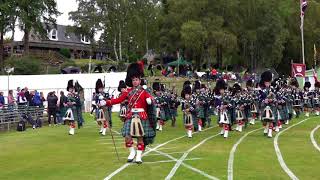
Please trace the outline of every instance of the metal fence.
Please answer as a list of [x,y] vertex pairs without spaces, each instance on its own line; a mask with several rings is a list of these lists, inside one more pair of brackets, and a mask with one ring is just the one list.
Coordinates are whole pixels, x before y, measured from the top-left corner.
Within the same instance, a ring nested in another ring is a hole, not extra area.
[[17,124],[20,120],[24,119],[23,116],[27,116],[31,117],[32,121],[31,120],[27,120],[29,124],[34,125],[35,120],[40,120],[42,123],[44,119],[44,114],[46,114],[46,111],[44,107],[32,106],[25,105],[11,106],[7,106],[7,105],[0,109],[0,130],[4,131],[5,130],[9,131],[11,129],[15,129]]

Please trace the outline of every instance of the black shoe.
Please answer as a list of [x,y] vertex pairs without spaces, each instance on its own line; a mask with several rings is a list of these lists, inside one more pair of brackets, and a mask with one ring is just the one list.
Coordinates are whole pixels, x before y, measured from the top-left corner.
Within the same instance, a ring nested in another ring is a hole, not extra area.
[[134,159],[127,159],[128,164],[129,163],[132,163]]
[[140,161],[136,161],[137,164],[142,164],[144,162]]

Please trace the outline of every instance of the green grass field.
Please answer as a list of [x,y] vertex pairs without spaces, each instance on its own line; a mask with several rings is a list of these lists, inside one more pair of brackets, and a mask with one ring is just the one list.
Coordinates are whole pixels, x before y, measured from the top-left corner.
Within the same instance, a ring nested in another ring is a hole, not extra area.
[[[0,179],[19,180],[80,180],[103,179],[114,173],[113,179],[164,179],[168,176],[174,179],[228,179],[228,165],[229,167],[229,178],[238,179],[290,179],[286,172],[282,169],[277,157],[274,144],[274,138],[267,138],[262,134],[261,123],[257,122],[256,125],[250,126],[241,133],[233,131],[227,140],[218,135],[220,129],[215,126],[200,133],[194,134],[193,139],[184,138],[185,133],[180,115],[177,121],[177,128],[170,127],[171,122],[166,125],[163,131],[158,133],[155,142],[150,148],[153,150],[143,157],[144,164],[140,165],[132,164],[126,166],[126,160],[128,153],[124,146],[123,140],[118,134],[114,133],[120,157],[118,162],[112,143],[110,134],[103,137],[99,135],[96,124],[91,116],[85,114],[86,123],[84,128],[77,130],[75,136],[67,136],[68,126],[44,127],[36,130],[28,129],[24,132],[0,133]],[[311,143],[310,132],[320,124],[320,117],[312,117],[307,120],[302,116],[300,119],[293,119],[290,124],[284,126],[277,142],[286,165],[297,178],[307,180],[320,179],[320,151]],[[120,132],[122,124],[115,113],[113,114],[114,130]],[[320,129],[314,133],[314,140],[320,145]],[[301,123],[287,130],[284,129],[300,122]],[[229,158],[232,153],[234,161]],[[213,122],[217,121],[213,117]]]

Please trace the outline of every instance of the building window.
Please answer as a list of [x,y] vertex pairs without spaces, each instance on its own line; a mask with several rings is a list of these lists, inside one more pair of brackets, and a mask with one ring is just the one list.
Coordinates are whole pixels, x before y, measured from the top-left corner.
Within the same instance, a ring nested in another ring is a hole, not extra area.
[[85,36],[81,35],[81,42],[86,44],[90,44],[90,40]]
[[54,40],[57,41],[58,39],[58,33],[56,29],[52,29],[50,32],[49,37],[50,40]]

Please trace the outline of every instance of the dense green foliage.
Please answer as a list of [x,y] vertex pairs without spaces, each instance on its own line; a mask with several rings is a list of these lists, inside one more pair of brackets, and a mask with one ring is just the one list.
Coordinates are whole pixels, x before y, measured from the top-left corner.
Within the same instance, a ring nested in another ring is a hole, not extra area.
[[[70,17],[75,23],[76,27],[70,29],[82,34],[87,34],[92,41],[93,48],[98,46],[112,49],[111,59],[118,61],[132,62],[141,57],[149,50],[153,50],[162,56],[172,55],[180,50],[187,60],[192,60],[198,69],[204,64],[211,65],[215,64],[221,68],[231,65],[253,69],[269,67],[273,67],[282,72],[289,72],[290,68],[288,64],[292,61],[301,63],[300,7],[299,1],[287,0],[228,0],[138,0],[76,0],[79,5],[77,10],[70,13]],[[10,30],[18,16],[22,29],[28,34],[32,29],[42,34],[44,30],[40,20],[50,23],[55,23],[54,16],[59,14],[56,8],[56,4],[54,0],[47,1],[39,0],[35,1],[25,0],[21,1],[7,0],[1,2],[0,35]],[[319,58],[319,53],[314,53],[314,45],[317,50],[320,45],[320,0],[309,0],[304,22],[306,64],[310,68]],[[98,41],[94,43],[94,36],[102,32]],[[26,46],[28,42],[27,35],[24,40]],[[0,62],[3,53],[0,52]],[[2,44],[0,40],[0,48]]]
[[70,49],[63,48],[59,50],[59,53],[65,57],[68,58],[72,57],[71,56],[71,54]]
[[41,64],[41,60],[28,56],[23,56],[25,57],[17,58],[11,58],[6,61],[7,65],[9,65],[12,67],[14,67],[14,73],[12,74],[21,75],[36,75],[41,73],[41,72],[43,73]]
[[[288,64],[292,61],[301,62],[300,12],[299,1],[285,0],[280,1],[274,0],[232,0],[228,1],[222,0],[180,0],[128,1],[124,0],[118,1],[110,0],[106,1],[94,0],[77,0],[82,5],[90,5],[91,9],[80,7],[76,12],[71,13],[71,18],[75,20],[78,25],[91,28],[96,27],[105,32],[99,39],[113,48],[115,60],[127,59],[131,51],[144,52],[149,49],[153,49],[164,55],[175,53],[178,49],[182,50],[187,59],[193,60],[197,67],[205,63],[210,64],[217,64],[220,68],[229,65],[239,65],[252,69],[268,67],[274,67],[282,71],[289,71]],[[310,68],[314,63],[314,45],[320,47],[320,4],[319,0],[312,0],[309,4],[305,17],[305,37],[306,63]],[[94,14],[91,10],[95,9]]]

